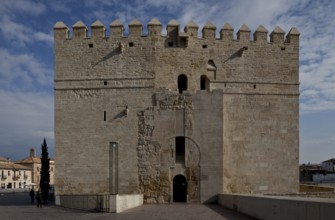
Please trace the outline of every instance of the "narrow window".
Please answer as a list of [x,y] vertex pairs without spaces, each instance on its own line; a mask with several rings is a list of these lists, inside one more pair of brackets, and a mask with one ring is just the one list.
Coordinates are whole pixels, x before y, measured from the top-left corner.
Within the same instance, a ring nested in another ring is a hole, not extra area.
[[208,90],[209,86],[209,80],[206,75],[202,75],[200,78],[200,89],[203,90]]
[[104,85],[107,86],[107,81],[104,81]]
[[106,121],[106,111],[104,111],[104,121]]
[[175,156],[176,160],[176,163],[185,163],[185,137],[179,136],[175,138],[175,146],[176,158]]
[[178,78],[178,90],[181,95],[182,91],[186,91],[187,89],[187,76],[183,74],[181,75],[179,75]]

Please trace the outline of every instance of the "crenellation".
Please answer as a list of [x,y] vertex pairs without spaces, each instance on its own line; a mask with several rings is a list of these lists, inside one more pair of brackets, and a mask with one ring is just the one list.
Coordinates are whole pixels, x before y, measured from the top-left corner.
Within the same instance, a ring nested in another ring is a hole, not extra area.
[[88,30],[87,26],[81,21],[76,22],[72,27],[73,29],[73,39],[79,39],[77,40],[89,37],[87,36]]
[[254,33],[254,40],[255,42],[264,43],[266,44],[267,42],[267,37],[268,31],[264,26],[260,25],[256,30]]
[[143,30],[143,26],[141,22],[137,19],[135,19],[131,21],[128,26],[129,28],[129,37],[141,37],[142,35]]
[[240,28],[237,33],[237,40],[241,42],[249,42],[250,40],[250,32],[251,32],[248,26],[244,24],[240,27]]
[[100,20],[96,20],[93,24],[92,22],[91,29],[91,37],[96,39],[101,38],[107,37],[105,35],[106,30],[105,27],[105,26]]
[[285,31],[283,30],[278,26],[271,32],[270,37],[270,42],[272,43],[279,44],[283,44],[284,42]]
[[178,47],[179,45],[179,24],[176,20],[172,19],[167,25],[166,30],[167,28],[167,46],[170,47]]
[[286,42],[292,44],[297,45],[295,46],[299,47],[299,39],[300,33],[297,28],[293,27],[294,28],[291,28],[286,37]]
[[54,25],[53,29],[54,27],[54,38],[55,40],[62,39],[68,39],[69,37],[70,30],[69,29],[63,22],[59,21]]
[[[264,26],[260,25],[253,34],[253,40],[250,39],[250,35],[251,31],[247,25],[243,24],[237,32],[237,42],[234,38],[234,28],[226,22],[220,31],[220,38],[216,40],[216,27],[209,21],[202,29],[202,37],[198,39],[198,31],[199,27],[192,21],[188,22],[184,28],[184,32],[180,32],[180,24],[174,19],[170,20],[166,27],[167,33],[166,37],[162,36],[162,23],[155,18],[154,18],[147,24],[148,32],[148,36],[154,37],[150,39],[158,39],[155,37],[162,37],[165,41],[165,47],[171,47],[180,48],[191,47],[209,42],[216,44],[226,43],[229,44],[242,42],[247,43],[252,41],[263,44],[271,43],[276,44],[282,44],[283,46],[289,46],[290,44],[299,45],[299,36],[300,34],[297,28],[292,28],[284,40],[285,32],[278,26],[273,30],[269,36],[270,42],[268,42],[268,31]],[[91,37],[87,36],[88,30],[85,24],[81,21],[79,21],[72,26],[73,32],[72,38],[69,37],[70,31],[64,23],[60,21],[54,25],[54,32],[55,38],[59,40],[64,39],[81,39],[92,38],[96,39],[101,38],[109,38],[105,36],[106,30],[104,25],[101,21],[97,20],[91,25]],[[128,36],[124,36],[124,25],[119,19],[115,19],[109,26],[111,33],[110,38],[113,39],[118,38],[119,41],[125,41],[124,43],[128,44],[127,38],[139,38],[143,37],[143,24],[137,19],[132,20],[129,24],[129,32]],[[296,51],[298,47],[294,47]]]
[[205,26],[203,27],[202,32],[202,37],[205,39],[210,39],[214,40],[216,37],[216,26],[211,23],[212,22],[207,22]]
[[117,19],[115,20],[110,24],[111,36],[113,38],[119,38],[124,36],[124,26],[122,22],[120,21],[122,20]]
[[148,29],[148,36],[154,37],[155,36],[161,36],[162,30],[162,25],[160,21],[158,19],[154,18],[148,23],[147,27]]
[[197,38],[198,34],[198,28],[199,28],[197,24],[196,25],[193,21],[189,21],[191,22],[188,22],[184,29],[185,33],[190,37],[192,37]]
[[233,41],[233,34],[234,30],[232,26],[228,23],[225,23],[221,30],[220,31],[220,39],[226,42]]

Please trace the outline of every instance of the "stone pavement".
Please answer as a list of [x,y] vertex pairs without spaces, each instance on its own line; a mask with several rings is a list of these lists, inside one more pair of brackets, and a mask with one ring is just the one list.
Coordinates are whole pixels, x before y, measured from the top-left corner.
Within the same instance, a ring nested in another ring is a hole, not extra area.
[[226,209],[214,204],[207,205],[197,204],[178,204],[152,205],[144,205],[118,214],[112,213],[98,213],[86,212],[78,210],[68,209],[52,205],[44,206],[41,208],[37,208],[36,205],[30,205],[29,195],[0,195],[0,220],[19,220],[24,219],[43,220],[45,219],[50,220],[55,219],[88,220],[92,219],[97,220],[113,219],[120,220],[151,220],[149,219],[158,220],[194,220],[192,219],[201,220],[252,220],[253,218],[247,217],[228,209]]

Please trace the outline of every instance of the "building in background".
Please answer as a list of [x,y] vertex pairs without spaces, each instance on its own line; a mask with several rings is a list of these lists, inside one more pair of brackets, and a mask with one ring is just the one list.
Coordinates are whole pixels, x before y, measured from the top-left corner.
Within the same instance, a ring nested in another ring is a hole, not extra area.
[[0,182],[1,190],[8,189],[27,189],[31,188],[33,184],[32,179],[32,168],[11,162],[8,158],[0,157]]
[[335,159],[334,158],[324,161],[321,163],[322,169],[327,171],[328,172],[335,172]]
[[[21,165],[28,167],[32,170],[32,183],[36,185],[37,189],[38,188],[40,180],[41,162],[41,158],[37,156],[34,148],[31,148],[29,157],[23,159],[15,162],[16,164]],[[55,161],[52,159],[50,159],[50,186],[53,186],[54,184],[54,179],[55,165]]]

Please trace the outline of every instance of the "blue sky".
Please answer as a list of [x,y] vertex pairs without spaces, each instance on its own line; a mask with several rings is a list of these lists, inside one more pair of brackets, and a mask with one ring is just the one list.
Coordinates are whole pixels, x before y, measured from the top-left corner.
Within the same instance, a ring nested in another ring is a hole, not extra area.
[[108,29],[109,24],[116,19],[121,19],[127,29],[129,22],[136,18],[140,20],[145,26],[154,17],[163,22],[163,31],[170,19],[175,19],[180,23],[181,29],[191,20],[198,24],[201,30],[202,26],[210,20],[217,28],[217,34],[223,25],[227,22],[233,26],[236,32],[244,23],[254,32],[261,23],[271,32],[277,25],[287,32],[293,27],[297,27],[301,34],[300,63],[300,162],[320,162],[330,158],[335,158],[335,15],[335,1],[331,0],[220,0],[139,0],[135,1],[101,0],[64,0],[60,1],[16,0],[0,0],[0,156],[9,157],[13,160],[22,159],[28,155],[29,148],[35,147],[40,155],[40,146],[45,136],[48,144],[50,156],[54,156],[54,115],[53,82],[53,26],[58,21],[63,21],[69,28],[80,19],[89,27],[95,20],[100,19]]

